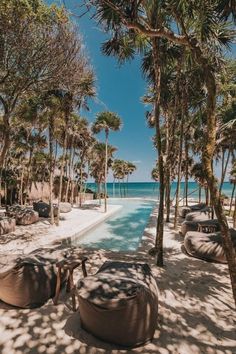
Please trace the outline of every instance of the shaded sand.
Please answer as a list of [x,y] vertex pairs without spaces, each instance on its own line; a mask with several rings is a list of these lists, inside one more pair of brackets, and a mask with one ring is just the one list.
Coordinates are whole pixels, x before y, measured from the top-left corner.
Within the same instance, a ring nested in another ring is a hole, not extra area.
[[[51,300],[41,308],[30,310],[8,309],[4,303],[0,304],[0,353],[4,354],[37,353],[70,353],[93,354],[99,353],[112,354],[120,353],[201,354],[236,354],[236,319],[228,274],[226,265],[215,264],[188,257],[181,252],[182,237],[172,229],[171,223],[165,227],[165,267],[161,269],[155,266],[154,259],[147,255],[145,247],[153,245],[155,230],[154,226],[155,218],[153,214],[149,226],[145,231],[145,239],[137,253],[132,252],[126,253],[118,253],[101,250],[97,251],[93,250],[74,249],[73,252],[78,255],[85,254],[89,256],[87,268],[89,274],[95,273],[102,264],[108,259],[131,261],[144,261],[149,263],[151,267],[159,288],[159,315],[154,340],[145,346],[131,350],[125,350],[102,342],[85,332],[81,327],[79,313],[73,313],[71,309],[71,301],[62,294],[61,299],[58,306],[54,306]],[[76,279],[82,276],[80,268],[76,273]]]

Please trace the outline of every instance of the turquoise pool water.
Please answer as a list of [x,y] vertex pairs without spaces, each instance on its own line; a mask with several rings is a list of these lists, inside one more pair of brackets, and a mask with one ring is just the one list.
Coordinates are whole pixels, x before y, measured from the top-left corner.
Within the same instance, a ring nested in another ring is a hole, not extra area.
[[131,200],[118,199],[114,200],[109,200],[109,204],[122,205],[122,208],[108,219],[100,224],[94,229],[72,241],[73,246],[80,246],[89,247],[97,249],[105,249],[115,251],[132,251],[137,249],[150,216],[152,210],[156,203],[154,201],[137,199],[138,200]]

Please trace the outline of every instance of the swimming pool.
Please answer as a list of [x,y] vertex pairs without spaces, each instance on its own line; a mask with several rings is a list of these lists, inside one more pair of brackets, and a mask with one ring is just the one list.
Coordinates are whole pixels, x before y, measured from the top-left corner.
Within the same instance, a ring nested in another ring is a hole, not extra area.
[[72,239],[72,246],[80,246],[98,249],[105,249],[115,251],[133,251],[137,249],[141,240],[145,228],[149,219],[152,210],[156,203],[155,201],[139,199],[109,199],[108,204],[122,205],[122,208],[115,214],[82,236]]

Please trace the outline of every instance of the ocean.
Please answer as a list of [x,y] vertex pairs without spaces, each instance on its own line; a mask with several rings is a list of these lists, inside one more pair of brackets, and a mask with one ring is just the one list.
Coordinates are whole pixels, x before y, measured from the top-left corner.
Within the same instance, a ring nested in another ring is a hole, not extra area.
[[[146,198],[158,199],[159,186],[159,182],[129,182],[128,184],[124,183],[114,183],[116,184],[110,183],[107,184],[107,189],[109,198],[115,197],[116,198],[122,197],[137,198],[139,197]],[[198,184],[195,182],[188,182],[188,192],[189,198],[198,199],[198,195],[199,191]],[[229,182],[225,182],[222,189],[222,193],[230,197],[232,192],[233,185]],[[184,195],[185,183],[181,181],[180,190],[180,200]],[[176,182],[173,182],[171,189],[171,198],[173,198],[175,194],[176,188]],[[98,189],[95,183],[87,183],[87,187],[95,191]],[[204,190],[202,189],[202,198],[204,201],[205,195]]]

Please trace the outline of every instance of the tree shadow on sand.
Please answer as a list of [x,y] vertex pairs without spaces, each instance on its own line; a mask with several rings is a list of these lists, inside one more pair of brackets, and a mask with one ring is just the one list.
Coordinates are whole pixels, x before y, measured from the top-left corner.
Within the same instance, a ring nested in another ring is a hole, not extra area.
[[[187,257],[180,249],[183,239],[178,233],[172,232],[165,237],[171,239],[172,243],[167,243],[165,250],[165,265],[162,269],[155,266],[155,260],[148,255],[147,250],[143,249],[139,252],[114,252],[106,250],[100,250],[77,248],[71,248],[70,252],[78,256],[84,255],[89,258],[87,266],[88,274],[95,274],[106,260],[117,260],[129,262],[149,262],[159,289],[159,314],[155,333],[153,341],[139,348],[127,350],[113,346],[98,340],[84,331],[81,326],[79,312],[73,313],[62,302],[57,306],[53,305],[51,300],[41,308],[28,310],[14,309],[0,307],[0,330],[2,334],[0,341],[0,350],[1,354],[32,353],[68,353],[91,354],[101,353],[108,354],[126,353],[175,354],[200,354],[204,353],[215,354],[234,354],[236,345],[236,324],[234,316],[234,308],[229,279],[226,265],[210,263],[197,259]],[[82,272],[79,268],[74,276],[77,282],[82,276]],[[63,249],[62,245],[55,246],[54,250]]]

